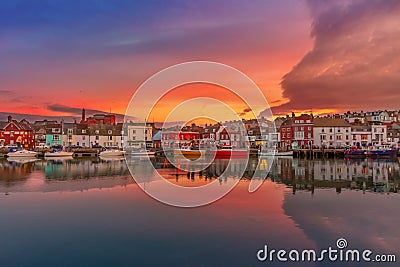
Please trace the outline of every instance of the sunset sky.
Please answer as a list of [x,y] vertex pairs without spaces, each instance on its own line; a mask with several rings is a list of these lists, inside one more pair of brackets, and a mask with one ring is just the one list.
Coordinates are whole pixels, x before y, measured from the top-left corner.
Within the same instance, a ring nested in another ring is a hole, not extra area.
[[[12,1],[5,0],[0,2],[0,89],[1,101],[0,112],[8,112],[47,115],[79,115],[83,106],[89,111],[110,111],[123,114],[135,90],[151,75],[169,66],[188,61],[200,60],[221,62],[238,69],[253,79],[261,89],[276,115],[311,110],[315,113],[340,112],[349,110],[400,109],[400,1],[388,0],[298,1],[294,0],[272,1],[160,1]],[[198,94],[193,88],[183,87],[179,93],[165,98],[164,104],[172,108],[182,101]],[[223,99],[225,95],[205,86],[202,95],[218,95]],[[236,103],[238,112],[246,106]],[[227,97],[229,101],[235,104],[235,98]]]

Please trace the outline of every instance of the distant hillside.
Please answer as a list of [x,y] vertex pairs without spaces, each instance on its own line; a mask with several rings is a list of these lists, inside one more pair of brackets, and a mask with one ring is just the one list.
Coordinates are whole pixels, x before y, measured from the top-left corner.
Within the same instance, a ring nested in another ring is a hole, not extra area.
[[[46,116],[31,114],[10,113],[8,112],[0,112],[0,121],[6,121],[9,115],[10,115],[14,118],[12,119],[20,120],[25,119],[29,121],[29,122],[33,122],[37,120],[45,120],[43,119],[51,120],[55,120],[59,121],[63,120],[66,122],[74,122],[75,119],[79,122],[81,118],[80,116]],[[120,114],[116,114],[115,113],[117,122],[123,122],[124,115]],[[87,116],[91,116],[94,114],[87,114]]]

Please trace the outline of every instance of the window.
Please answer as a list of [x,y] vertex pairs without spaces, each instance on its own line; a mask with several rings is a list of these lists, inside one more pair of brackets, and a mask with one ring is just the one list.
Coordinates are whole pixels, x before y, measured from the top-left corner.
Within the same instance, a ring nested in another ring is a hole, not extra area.
[[[95,134],[99,134],[99,130],[95,130]],[[96,138],[96,140],[97,140],[97,139]]]
[[136,130],[132,130],[132,134],[136,134]]
[[111,141],[113,140],[113,136],[108,136],[108,140]]
[[96,135],[95,140],[99,140],[99,136],[97,136]]
[[112,134],[112,130],[108,130],[108,134]]
[[72,134],[73,133],[73,129],[72,128],[67,130],[68,134]]
[[86,129],[83,129],[82,132],[82,134],[86,134]]
[[60,135],[53,135],[53,140],[59,141],[60,139]]

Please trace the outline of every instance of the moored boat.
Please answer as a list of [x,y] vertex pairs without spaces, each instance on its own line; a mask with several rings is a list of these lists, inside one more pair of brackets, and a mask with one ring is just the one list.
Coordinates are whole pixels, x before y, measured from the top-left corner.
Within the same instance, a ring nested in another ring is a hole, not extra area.
[[48,151],[50,152],[47,152],[43,155],[47,158],[54,157],[71,157],[73,156],[73,152],[61,151]]
[[192,147],[187,147],[183,146],[183,147],[175,149],[174,150],[174,156],[180,157],[178,156],[183,156],[187,158],[197,159],[198,158],[203,157],[206,155],[206,151],[205,150],[195,149],[190,148]]
[[104,157],[111,157],[120,156],[124,156],[125,152],[126,151],[115,149],[109,149],[111,150],[107,150],[100,152],[99,156]]
[[131,151],[128,155],[129,155],[133,157],[142,157],[146,156],[153,157],[155,153],[156,152],[149,151],[143,148],[139,149],[135,149]]
[[231,147],[223,147],[225,148],[221,148],[214,151],[212,152],[215,154],[215,158],[219,159],[236,158],[245,158],[249,156],[249,150],[245,149],[234,149]]
[[37,152],[26,150],[18,150],[16,151],[8,152],[7,157],[12,158],[18,157],[19,158],[24,158],[35,157],[37,156]]
[[344,156],[350,158],[363,158],[367,156],[366,150],[361,149],[352,147],[354,148],[351,148],[344,151]]
[[369,150],[367,154],[371,157],[374,158],[393,158],[397,157],[398,151],[398,149],[396,148],[391,148],[377,147]]
[[283,157],[287,156],[288,157],[293,156],[293,151],[260,151],[259,154],[259,156],[278,156]]

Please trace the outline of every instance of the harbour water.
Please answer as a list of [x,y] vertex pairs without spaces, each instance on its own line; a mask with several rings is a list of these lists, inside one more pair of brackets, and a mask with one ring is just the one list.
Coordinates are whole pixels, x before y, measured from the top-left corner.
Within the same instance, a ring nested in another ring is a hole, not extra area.
[[[367,160],[321,159],[315,160],[279,158],[274,161],[269,176],[259,190],[254,193],[248,193],[249,178],[257,165],[251,158],[243,178],[233,191],[213,204],[204,207],[187,209],[168,206],[149,197],[135,183],[130,174],[124,159],[103,160],[99,159],[87,159],[16,161],[0,160],[0,258],[1,266],[224,266],[284,266],[289,265],[324,266],[335,263],[327,262],[295,263],[259,262],[255,254],[266,245],[276,249],[322,249],[335,244],[338,238],[345,238],[351,248],[370,249],[376,253],[395,254],[400,260],[400,193],[400,168],[398,160]],[[158,171],[173,183],[185,186],[196,186],[212,182],[225,183],[217,176],[228,166],[225,160],[216,161],[202,173],[177,172],[175,168],[161,160],[154,163]],[[394,263],[369,263],[368,266],[398,266]],[[134,166],[139,176],[143,165],[138,160]],[[354,266],[353,262],[335,264]],[[234,173],[226,179],[238,179]]]

